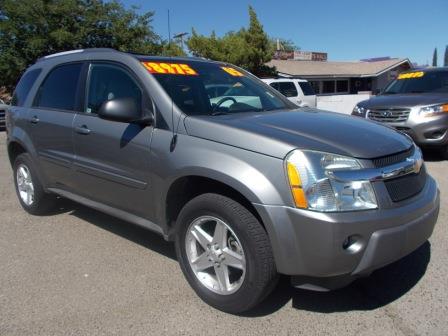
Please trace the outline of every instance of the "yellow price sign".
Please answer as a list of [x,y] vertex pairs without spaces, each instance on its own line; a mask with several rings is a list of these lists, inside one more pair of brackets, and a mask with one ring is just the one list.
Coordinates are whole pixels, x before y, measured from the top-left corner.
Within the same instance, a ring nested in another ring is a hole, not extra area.
[[397,79],[401,80],[402,79],[419,78],[424,76],[424,72],[423,71],[419,71],[417,72],[403,73],[399,75]]
[[244,75],[244,74],[237,70],[231,67],[223,67],[225,66],[221,67],[224,71],[233,76],[238,77],[243,77]]
[[194,70],[187,64],[176,63],[154,62],[141,62],[144,67],[151,73],[156,74],[166,74],[189,75],[198,75],[198,73]]

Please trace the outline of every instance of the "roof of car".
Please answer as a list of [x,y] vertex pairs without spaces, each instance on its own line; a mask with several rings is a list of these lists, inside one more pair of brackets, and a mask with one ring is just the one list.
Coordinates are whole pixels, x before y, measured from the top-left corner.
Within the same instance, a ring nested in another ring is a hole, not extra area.
[[428,67],[426,68],[418,68],[410,70],[403,72],[404,73],[420,71],[429,72],[448,72],[448,67]]
[[195,61],[199,62],[216,63],[223,63],[203,58],[195,57],[171,57],[167,56],[147,55],[138,53],[130,52],[123,52],[110,48],[87,48],[85,49],[69,50],[52,54],[39,58],[36,62],[42,62],[48,60],[54,59],[58,57],[67,56],[77,54],[82,54],[82,55],[99,53],[100,52],[123,53],[131,56],[140,60],[163,60],[169,62],[175,61],[182,62],[188,62]]

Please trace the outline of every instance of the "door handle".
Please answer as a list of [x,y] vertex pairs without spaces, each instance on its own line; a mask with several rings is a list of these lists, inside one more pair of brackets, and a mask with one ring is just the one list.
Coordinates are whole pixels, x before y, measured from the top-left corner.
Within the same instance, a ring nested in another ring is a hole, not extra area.
[[37,124],[39,122],[39,118],[37,116],[33,116],[30,120],[30,123],[35,124]]
[[79,134],[86,135],[90,134],[91,130],[85,125],[81,125],[83,126],[79,126],[75,128],[75,131]]

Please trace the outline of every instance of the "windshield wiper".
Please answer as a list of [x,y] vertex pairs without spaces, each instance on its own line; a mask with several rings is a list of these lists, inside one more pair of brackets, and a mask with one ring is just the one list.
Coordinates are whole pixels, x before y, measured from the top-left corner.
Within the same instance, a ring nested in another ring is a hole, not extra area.
[[209,114],[212,116],[223,115],[228,115],[229,113],[221,111],[215,111]]

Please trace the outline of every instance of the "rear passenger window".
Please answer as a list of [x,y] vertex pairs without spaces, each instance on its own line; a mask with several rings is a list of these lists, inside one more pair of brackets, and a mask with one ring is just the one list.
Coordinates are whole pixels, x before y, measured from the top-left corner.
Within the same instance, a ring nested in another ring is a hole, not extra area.
[[117,66],[109,64],[92,64],[90,71],[90,76],[88,87],[88,93],[86,113],[92,113],[97,114],[99,109],[103,103],[109,100],[120,98],[131,98],[135,100],[136,106],[141,106],[142,102],[142,91],[127,71]]
[[309,82],[298,82],[299,85],[302,90],[304,95],[306,96],[311,95],[315,95],[314,89],[313,88]]
[[78,83],[81,71],[82,65],[81,63],[76,63],[72,64],[68,64],[59,66],[51,71],[40,88],[36,96],[34,106],[39,107],[63,110],[75,110],[75,106],[76,102]]
[[272,82],[271,86],[273,87],[277,90],[282,94],[287,97],[296,97],[298,94],[297,90],[293,82],[277,82],[275,87]]
[[37,78],[41,72],[41,69],[36,69],[27,72],[23,75],[17,85],[12,98],[11,103],[12,106],[23,106],[24,103],[29,93]]

